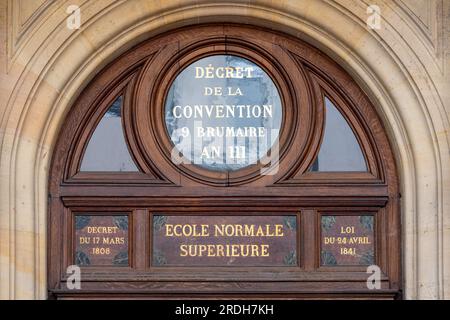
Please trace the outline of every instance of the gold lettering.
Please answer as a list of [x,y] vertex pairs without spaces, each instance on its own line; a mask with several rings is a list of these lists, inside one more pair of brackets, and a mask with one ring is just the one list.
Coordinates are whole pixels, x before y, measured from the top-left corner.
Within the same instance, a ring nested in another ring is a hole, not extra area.
[[256,231],[256,236],[259,237],[264,236],[264,233],[261,226],[258,226],[257,233]]
[[347,227],[341,226],[341,230],[340,233],[343,234],[354,234],[355,232],[354,226],[345,226]]
[[102,243],[105,244],[111,245],[118,244],[124,244],[125,242],[125,241],[124,237],[103,237],[102,240],[103,240]]
[[283,225],[275,225],[276,231],[276,236],[279,237],[283,237],[284,235],[283,229]]
[[181,250],[180,256],[183,257],[187,256],[188,255],[187,248],[186,250],[187,245],[183,245],[185,244],[181,245],[180,246],[180,252]]
[[251,225],[245,224],[243,225],[239,224],[231,225],[233,224],[225,225],[214,225],[214,236],[217,237],[284,237],[283,225],[279,224],[271,225],[270,224],[264,225]]
[[94,255],[109,255],[111,253],[110,248],[103,248],[99,247],[95,247],[91,249],[91,253]]
[[90,233],[95,233],[108,234],[115,233],[118,231],[118,227],[95,227],[89,226],[91,227],[87,227],[87,232]]
[[259,254],[258,245],[251,245],[251,255],[252,257],[259,256]]
[[235,228],[235,236],[239,236],[242,237],[243,235],[243,226],[241,225],[236,225]]
[[166,224],[165,227],[166,233],[165,231],[165,236],[169,237],[173,236],[173,225],[171,224]]
[[245,227],[245,235],[252,235],[253,237],[255,225],[247,225],[247,224],[243,227]]
[[165,236],[170,237],[205,237],[209,236],[209,226],[204,224],[200,225],[194,224],[193,225],[187,224],[183,225],[179,224],[174,225],[170,224],[166,224],[165,227],[166,233],[165,231]]
[[233,244],[232,247],[232,255],[230,256],[234,257],[238,257],[239,256],[238,249],[239,247],[238,246]]
[[256,257],[269,257],[269,245],[265,244],[260,245],[256,244],[228,244],[224,245],[220,244],[181,244],[180,247],[180,257],[205,257],[249,257],[247,256]]
[[263,257],[267,257],[269,256],[269,252],[268,251],[269,245],[267,245],[263,244],[262,246],[261,244],[261,256]]
[[[224,256],[224,246],[219,244],[218,246],[217,244],[216,251],[217,256],[222,257],[220,256]],[[212,256],[214,256],[213,254]]]

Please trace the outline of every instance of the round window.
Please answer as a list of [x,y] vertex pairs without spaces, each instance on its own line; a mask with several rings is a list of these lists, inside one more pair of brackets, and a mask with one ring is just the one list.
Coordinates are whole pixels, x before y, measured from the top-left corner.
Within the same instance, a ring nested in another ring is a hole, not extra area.
[[254,63],[244,58],[232,55],[214,55],[199,60],[186,67],[174,80],[168,92],[165,105],[165,122],[168,133],[178,152],[183,155],[183,161],[211,170],[220,171],[234,171],[255,164],[262,158],[266,156],[271,147],[277,143],[282,121],[282,110],[281,99],[277,88],[272,80],[264,70]]

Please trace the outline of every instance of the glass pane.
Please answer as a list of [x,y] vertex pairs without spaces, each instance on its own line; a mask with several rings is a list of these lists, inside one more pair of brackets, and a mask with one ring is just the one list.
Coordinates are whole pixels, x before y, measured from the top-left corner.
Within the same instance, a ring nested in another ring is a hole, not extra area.
[[272,80],[264,70],[249,60],[231,55],[215,55],[198,60],[187,67],[176,77],[169,90],[165,106],[165,120],[169,136],[177,149],[184,156],[188,163],[192,163],[210,170],[223,171],[233,171],[257,163],[277,141],[282,120],[282,109],[280,96],[277,88]]
[[81,165],[80,171],[110,171],[114,172],[119,171],[139,171],[130,155],[125,139],[122,127],[121,115],[122,103],[122,97],[119,97],[107,111],[97,126],[87,146]]
[[310,170],[315,171],[367,171],[365,160],[362,151],[354,134],[348,123],[339,111],[328,98],[325,98],[326,110],[326,119],[324,136],[318,157],[313,164]]

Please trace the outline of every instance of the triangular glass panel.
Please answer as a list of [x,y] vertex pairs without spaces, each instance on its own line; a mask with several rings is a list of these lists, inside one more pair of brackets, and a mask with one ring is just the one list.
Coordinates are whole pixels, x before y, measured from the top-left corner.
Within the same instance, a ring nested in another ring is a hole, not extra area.
[[329,172],[334,172],[338,171],[342,172],[355,171],[367,171],[366,163],[360,146],[350,126],[340,112],[329,99],[325,96],[326,116],[325,129],[322,144],[317,158],[310,168],[310,171]]
[[126,143],[122,126],[122,98],[120,95],[114,102],[101,119],[91,137],[84,154],[81,164],[80,171],[98,171],[121,172],[134,172],[139,171],[130,154]]

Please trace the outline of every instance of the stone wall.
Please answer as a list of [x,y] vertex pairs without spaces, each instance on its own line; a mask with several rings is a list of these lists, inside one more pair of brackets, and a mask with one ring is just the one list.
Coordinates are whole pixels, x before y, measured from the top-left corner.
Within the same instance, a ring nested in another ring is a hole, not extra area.
[[[71,104],[83,88],[103,66],[137,43],[163,31],[185,25],[209,22],[236,22],[267,26],[291,34],[315,45],[340,63],[355,79],[367,93],[377,108],[389,135],[396,157],[402,188],[403,254],[405,298],[450,298],[450,163],[449,140],[450,86],[450,0],[258,0],[242,1],[164,0],[0,0],[0,279],[0,299],[46,299],[46,238],[47,184],[49,166],[58,131]],[[73,30],[67,28],[67,7],[73,3],[81,8],[81,28]],[[381,29],[367,29],[367,6],[377,4],[381,10]]]

